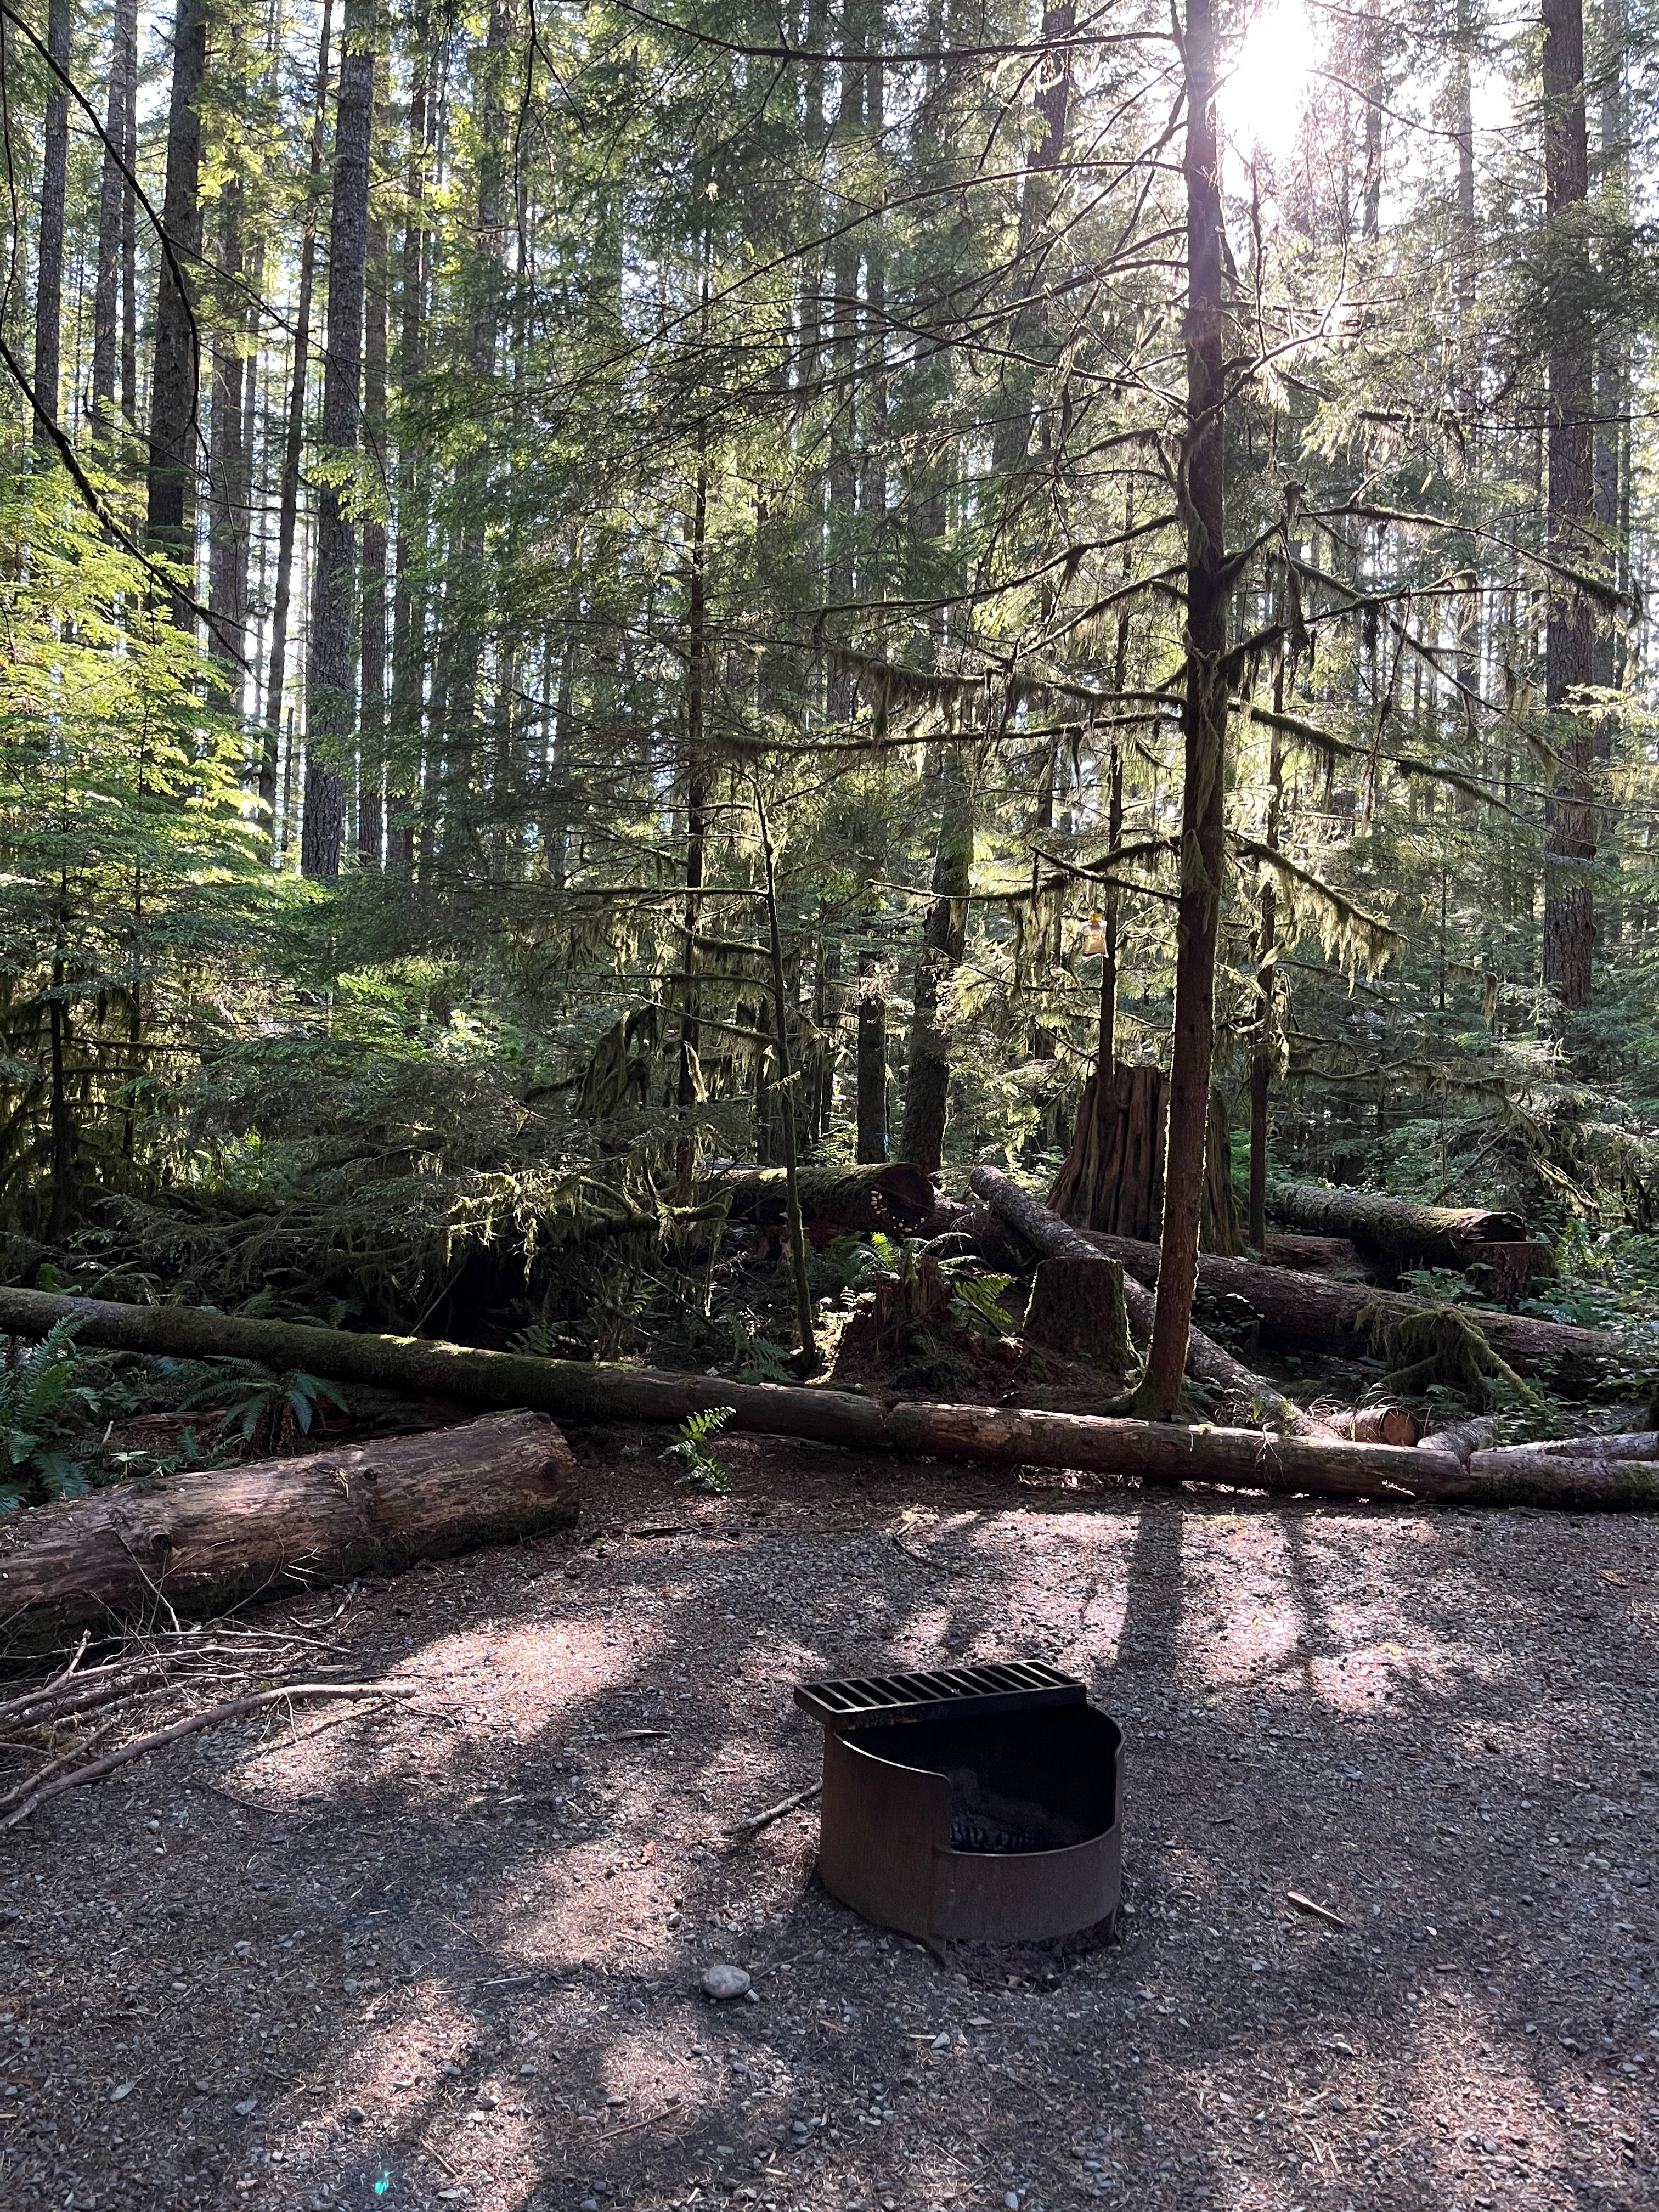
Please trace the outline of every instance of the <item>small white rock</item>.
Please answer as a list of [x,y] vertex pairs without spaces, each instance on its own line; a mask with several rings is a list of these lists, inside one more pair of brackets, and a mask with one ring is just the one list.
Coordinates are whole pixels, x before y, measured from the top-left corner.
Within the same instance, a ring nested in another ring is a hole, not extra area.
[[132,2094],[137,2086],[136,2081],[126,2081],[115,2086],[112,2091],[110,2101],[113,2103],[122,2101]]
[[701,1976],[701,1987],[708,1996],[716,2001],[729,2001],[749,1995],[751,1988],[751,1978],[746,1971],[726,1963],[719,1963],[708,1967]]

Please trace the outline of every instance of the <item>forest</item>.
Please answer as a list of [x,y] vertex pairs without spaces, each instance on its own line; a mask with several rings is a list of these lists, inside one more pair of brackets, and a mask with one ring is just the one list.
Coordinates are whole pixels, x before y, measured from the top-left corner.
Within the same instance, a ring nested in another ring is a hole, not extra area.
[[7,254],[0,302],[0,2200],[79,2212],[269,2203],[288,2212],[1073,2212],[1086,2200],[1260,2212],[1631,2203],[1656,2163],[1654,1575],[1659,1483],[1658,13],[1626,0],[0,0]]

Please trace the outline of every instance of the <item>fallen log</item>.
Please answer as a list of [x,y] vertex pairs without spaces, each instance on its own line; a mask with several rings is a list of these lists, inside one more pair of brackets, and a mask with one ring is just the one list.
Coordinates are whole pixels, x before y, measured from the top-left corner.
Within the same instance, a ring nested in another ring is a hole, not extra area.
[[[877,1164],[800,1168],[798,1179],[803,1221],[849,1232],[913,1235],[926,1223],[938,1202],[933,1180],[922,1168],[905,1161]],[[775,1226],[785,1220],[787,1171],[781,1168],[735,1170],[711,1178],[697,1187],[698,1200],[726,1201],[728,1221]]]
[[[1347,1358],[1370,1354],[1376,1325],[1409,1315],[1436,1310],[1435,1302],[1407,1293],[1269,1267],[1249,1259],[1201,1255],[1199,1262],[1200,1293],[1216,1300],[1234,1295],[1247,1302],[1260,1320],[1261,1340],[1271,1346],[1325,1352]],[[1586,1382],[1626,1356],[1617,1334],[1486,1309],[1456,1307],[1479,1327],[1493,1350],[1515,1368],[1571,1384]],[[1125,1266],[1126,1276],[1155,1287],[1160,1252],[1156,1245],[1081,1231],[1073,1232]],[[972,1230],[971,1214],[960,1224],[963,1233]]]
[[452,1430],[392,1437],[299,1457],[121,1483],[102,1492],[19,1513],[0,1527],[0,1644],[10,1651],[52,1649],[82,1630],[108,1631],[216,1616],[231,1604],[264,1592],[291,1593],[367,1571],[392,1570],[410,1561],[537,1534],[576,1519],[579,1494],[574,1462],[561,1433],[544,1415],[522,1412],[489,1417]]
[[1328,1188],[1316,1184],[1273,1181],[1267,1184],[1267,1206],[1273,1216],[1288,1228],[1316,1235],[1346,1237],[1396,1269],[1413,1266],[1442,1266],[1464,1269],[1483,1256],[1482,1247],[1526,1243],[1528,1233],[1525,1222],[1515,1213],[1485,1208],[1456,1208],[1424,1205],[1364,1191]]
[[434,1397],[495,1408],[528,1408],[573,1421],[679,1422],[693,1411],[726,1406],[732,1427],[866,1448],[880,1448],[881,1407],[854,1394],[733,1382],[726,1379],[486,1351],[427,1339],[396,1337],[257,1320],[177,1305],[136,1306],[0,1286],[0,1332],[42,1338],[61,1319],[75,1322],[76,1342],[102,1349],[191,1358],[231,1356],[254,1360],[279,1371],[299,1369],[343,1383],[373,1384],[417,1397]]
[[1368,1278],[1359,1248],[1351,1238],[1279,1232],[1267,1234],[1261,1250],[1261,1259],[1267,1265],[1362,1281]]
[[907,1403],[892,1408],[888,1426],[895,1447],[907,1452],[1118,1474],[1164,1483],[1200,1480],[1288,1494],[1304,1493],[1341,1498],[1414,1498],[1427,1494],[1437,1480],[1454,1482],[1464,1474],[1456,1460],[1411,1449],[1308,1436],[1282,1437],[1249,1429],[1184,1425],[1001,1407]]
[[[972,1170],[970,1186],[1000,1217],[1043,1258],[1121,1256],[1106,1249],[1107,1244],[1124,1242],[1072,1227],[995,1168],[984,1164]],[[1263,1378],[1251,1371],[1196,1327],[1190,1328],[1186,1366],[1188,1375],[1223,1392],[1231,1401],[1267,1424],[1289,1429],[1310,1425],[1291,1401]],[[1155,1298],[1125,1268],[1123,1289],[1131,1330],[1142,1343],[1150,1340],[1155,1308]]]
[[[1275,1468],[1291,1487],[1311,1495],[1478,1498],[1481,1484],[1450,1454],[1308,1436],[1265,1437],[1262,1433],[952,1405],[893,1407],[852,1394],[540,1359],[445,1345],[253,1321],[182,1307],[135,1307],[0,1287],[0,1330],[41,1337],[60,1319],[75,1319],[80,1341],[106,1348],[198,1357],[228,1352],[329,1376],[494,1406],[528,1406],[581,1421],[676,1423],[700,1407],[728,1407],[732,1430],[796,1437],[871,1451],[927,1452],[1141,1474],[1145,1480],[1243,1481],[1264,1488]],[[64,1506],[37,1508],[0,1528],[0,1577],[32,1527],[131,1494],[216,1479],[190,1475],[132,1486]],[[1562,1480],[1562,1503],[1635,1503],[1646,1463],[1630,1462],[1602,1493],[1576,1474]],[[1492,1502],[1507,1502],[1503,1485],[1522,1482],[1528,1502],[1547,1504],[1555,1462],[1534,1476],[1504,1476]],[[1244,1476],[1243,1444],[1269,1459]],[[15,1600],[0,1579],[0,1620]],[[374,1454],[418,1439],[353,1448]],[[1156,1429],[1162,1441],[1139,1447],[1139,1432]],[[297,1461],[271,1469],[291,1482]],[[317,1460],[338,1468],[342,1454],[318,1454]],[[137,1522],[137,1551],[149,1540]]]
[[1477,1462],[1508,1455],[1476,1453],[1454,1488],[1442,1489],[1437,1482],[1433,1494],[1452,1502],[1498,1506],[1519,1504],[1568,1510],[1659,1510],[1659,1466],[1649,1460],[1583,1458],[1544,1454],[1497,1467],[1479,1467]]
[[1315,1415],[1322,1427],[1338,1437],[1358,1442],[1381,1443],[1398,1446],[1416,1446],[1421,1440],[1420,1423],[1407,1407],[1393,1404],[1376,1404],[1326,1416]]
[[1472,1474],[1495,1475],[1528,1470],[1540,1462],[1566,1459],[1591,1463],[1659,1461],[1659,1431],[1640,1431],[1554,1438],[1473,1451],[1468,1462]]
[[1421,1447],[1450,1452],[1466,1465],[1474,1450],[1490,1443],[1498,1433],[1499,1424],[1493,1416],[1478,1416],[1419,1438]]

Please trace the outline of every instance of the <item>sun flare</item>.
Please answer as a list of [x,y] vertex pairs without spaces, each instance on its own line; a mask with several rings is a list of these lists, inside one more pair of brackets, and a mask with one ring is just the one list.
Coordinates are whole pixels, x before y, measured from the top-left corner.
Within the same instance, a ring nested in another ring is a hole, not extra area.
[[1218,90],[1218,103],[1227,142],[1247,158],[1259,153],[1277,160],[1289,151],[1302,125],[1315,58],[1316,33],[1304,0],[1264,0],[1251,18]]

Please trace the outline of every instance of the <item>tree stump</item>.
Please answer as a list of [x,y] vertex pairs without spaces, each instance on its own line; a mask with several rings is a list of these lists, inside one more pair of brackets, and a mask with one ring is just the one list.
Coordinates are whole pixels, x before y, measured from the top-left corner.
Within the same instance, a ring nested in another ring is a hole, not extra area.
[[1133,1360],[1121,1263],[1074,1256],[1044,1258],[1035,1273],[1023,1334],[1027,1346],[1105,1371],[1120,1379],[1127,1376]]
[[1060,1218],[1079,1227],[1153,1242],[1158,1237],[1162,1217],[1167,1079],[1155,1066],[1117,1064],[1107,1087],[1091,1075],[1085,1088],[1073,1144],[1048,1200],[1048,1206]]

